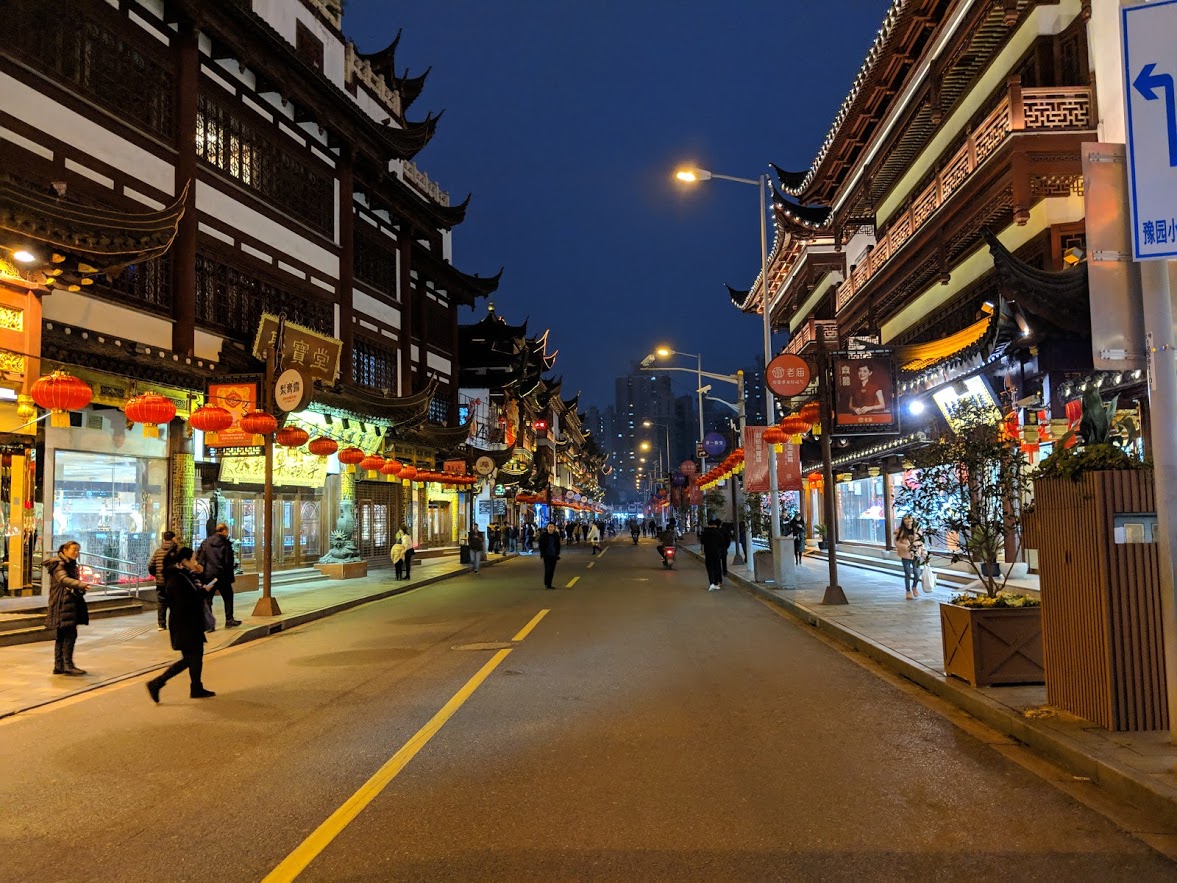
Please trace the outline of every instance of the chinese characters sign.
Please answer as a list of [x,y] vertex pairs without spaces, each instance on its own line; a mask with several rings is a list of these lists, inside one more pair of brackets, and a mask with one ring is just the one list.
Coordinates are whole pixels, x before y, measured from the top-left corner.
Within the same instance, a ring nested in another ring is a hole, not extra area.
[[766,372],[767,385],[774,394],[781,397],[789,397],[800,395],[809,386],[811,375],[808,363],[801,357],[786,353],[777,356],[769,362]]
[[[339,340],[287,321],[284,325],[282,361],[284,367],[301,369],[311,378],[333,382],[338,378],[340,355],[342,344]],[[271,356],[278,332],[279,317],[263,312],[252,352],[256,358],[264,360]]]
[[[769,491],[769,446],[762,438],[768,426],[745,426],[743,442],[745,456],[744,479],[744,489],[746,493],[763,493]],[[785,444],[782,453],[776,454],[777,476],[777,487],[780,492],[801,490],[801,465],[799,445]]]
[[884,434],[898,432],[899,428],[892,361],[889,353],[883,354],[876,350],[858,357],[851,355],[833,359],[833,385],[835,405],[834,431],[841,433]]
[[[254,436],[241,430],[240,421],[245,414],[257,408],[257,398],[258,384],[247,382],[215,383],[209,385],[206,398],[209,403],[227,409],[233,418],[231,428],[218,432],[216,448],[252,447],[254,443]],[[208,443],[206,435],[206,447],[212,447]]]

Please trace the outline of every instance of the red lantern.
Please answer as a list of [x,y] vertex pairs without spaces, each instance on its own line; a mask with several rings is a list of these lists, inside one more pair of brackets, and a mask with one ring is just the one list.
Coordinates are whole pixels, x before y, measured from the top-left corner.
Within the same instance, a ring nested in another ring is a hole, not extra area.
[[309,442],[308,449],[312,454],[322,457],[326,457],[335,453],[338,449],[338,445],[334,440],[324,437],[318,437]]
[[292,448],[300,447],[307,443],[310,434],[300,427],[292,426],[286,426],[277,433],[276,442],[283,447]]
[[360,463],[365,459],[366,455],[361,449],[352,446],[339,451],[338,458],[340,463],[346,465],[348,473],[354,473],[356,465]]
[[219,443],[219,433],[230,428],[233,423],[233,416],[228,410],[219,406],[206,404],[191,413],[188,423],[191,427],[204,433],[205,445],[214,446]]
[[800,436],[811,428],[812,424],[799,415],[791,415],[786,417],[781,421],[780,426],[781,430],[790,437],[790,442],[794,444],[799,444],[801,440]]
[[404,465],[399,475],[400,478],[407,483],[410,482],[417,477],[417,469],[411,465]]
[[816,401],[812,401],[802,406],[798,413],[799,416],[806,421],[807,425],[814,426],[820,422],[821,414],[821,405]]
[[240,424],[243,431],[254,436],[269,436],[274,434],[278,427],[277,420],[274,416],[263,410],[255,410],[249,412],[242,417]]
[[50,412],[50,425],[56,427],[68,427],[70,423],[67,412],[84,408],[92,400],[92,388],[81,380],[61,370],[57,370],[49,375],[38,378],[31,388],[31,396],[37,405]]
[[387,461],[382,471],[394,477],[399,476],[403,469],[403,464],[394,458]]
[[377,472],[385,465],[385,459],[381,456],[373,454],[363,458],[359,464],[361,468],[371,472]]
[[764,441],[768,444],[772,444],[778,454],[783,451],[783,445],[786,441],[787,437],[782,429],[778,426],[773,425],[767,428],[763,435]]
[[133,422],[144,424],[143,431],[144,437],[159,438],[158,424],[170,422],[176,416],[176,406],[171,400],[157,393],[149,392],[134,397],[128,401],[124,407],[124,412],[127,418]]

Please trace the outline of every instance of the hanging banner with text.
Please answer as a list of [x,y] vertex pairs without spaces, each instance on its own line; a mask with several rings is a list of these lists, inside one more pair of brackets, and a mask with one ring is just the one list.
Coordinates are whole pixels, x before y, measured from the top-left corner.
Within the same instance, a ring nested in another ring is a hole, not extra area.
[[[743,475],[744,481],[744,492],[749,493],[765,493],[769,491],[769,446],[763,439],[767,426],[745,426],[743,440],[745,463]],[[776,455],[778,491],[800,491],[802,486],[801,477],[800,445],[784,444],[782,453]]]

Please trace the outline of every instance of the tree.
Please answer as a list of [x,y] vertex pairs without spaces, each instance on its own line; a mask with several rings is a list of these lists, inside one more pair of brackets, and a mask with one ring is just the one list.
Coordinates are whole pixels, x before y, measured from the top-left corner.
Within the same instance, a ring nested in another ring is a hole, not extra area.
[[[1004,550],[1015,555],[1020,547],[1021,505],[1026,477],[1026,460],[1018,439],[1006,433],[997,410],[966,398],[949,414],[949,428],[937,437],[934,443],[911,456],[916,469],[897,494],[896,505],[901,512],[912,515],[927,540],[938,539],[948,544],[953,536],[961,557],[968,562],[992,599],[1007,584],[1010,568],[1001,568],[997,563]],[[1006,550],[1007,537],[1015,548]]]
[[769,516],[765,510],[765,494],[752,492],[744,494],[744,517],[749,537],[767,537],[769,529]]

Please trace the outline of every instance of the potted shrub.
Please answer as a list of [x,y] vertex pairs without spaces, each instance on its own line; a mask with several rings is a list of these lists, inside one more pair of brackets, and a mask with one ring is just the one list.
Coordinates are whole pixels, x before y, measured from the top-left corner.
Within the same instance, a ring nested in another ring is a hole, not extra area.
[[962,400],[951,413],[948,429],[936,437],[933,444],[911,455],[916,470],[900,489],[895,506],[902,512],[913,516],[928,546],[936,541],[945,546],[951,534],[957,558],[968,562],[980,585],[979,592],[963,592],[940,606],[945,672],[977,686],[1043,682],[1041,612],[1037,599],[1004,591],[1013,566],[1001,563],[1004,558],[1014,559],[1019,549],[1022,498],[1026,480],[1026,459],[1019,442],[1005,431],[999,411],[970,400]]
[[1064,436],[1034,474],[1034,530],[1043,599],[1043,631],[1048,702],[1112,730],[1164,729],[1169,725],[1165,671],[1160,632],[1161,614],[1160,560],[1154,532],[1156,505],[1152,468],[1135,454],[1138,429],[1132,417],[1117,416],[1115,399],[1105,405],[1093,384],[1085,391],[1079,432]]
[[828,545],[827,542],[827,535],[828,529],[826,524],[822,523],[817,523],[814,528],[818,535],[819,536],[818,545],[819,550],[826,550]]

